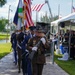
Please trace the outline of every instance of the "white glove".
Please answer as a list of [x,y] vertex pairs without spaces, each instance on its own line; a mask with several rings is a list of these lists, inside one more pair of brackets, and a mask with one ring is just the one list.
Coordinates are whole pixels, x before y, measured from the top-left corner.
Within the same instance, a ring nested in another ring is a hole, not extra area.
[[27,49],[24,51],[29,52]]
[[46,42],[45,38],[42,38],[40,39],[44,45]]
[[37,51],[37,47],[33,47],[32,50],[33,51]]

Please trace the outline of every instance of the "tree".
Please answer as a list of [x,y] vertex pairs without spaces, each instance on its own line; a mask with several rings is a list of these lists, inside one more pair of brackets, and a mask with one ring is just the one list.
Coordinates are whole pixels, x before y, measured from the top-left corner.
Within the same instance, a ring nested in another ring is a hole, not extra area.
[[57,15],[53,17],[55,21],[56,20],[58,19],[58,15]]
[[[40,20],[43,22],[50,23],[51,22],[51,18],[52,17],[48,16],[47,11],[44,16],[41,16]],[[53,21],[58,19],[58,16],[57,15],[53,17]]]
[[0,0],[0,7],[1,7],[7,3],[7,0]]
[[4,31],[5,29],[6,24],[8,24],[8,20],[6,19],[0,19],[0,31]]
[[45,16],[41,16],[41,18],[40,18],[42,22],[49,23],[50,23],[50,20],[48,16],[47,17],[47,13],[46,12]]

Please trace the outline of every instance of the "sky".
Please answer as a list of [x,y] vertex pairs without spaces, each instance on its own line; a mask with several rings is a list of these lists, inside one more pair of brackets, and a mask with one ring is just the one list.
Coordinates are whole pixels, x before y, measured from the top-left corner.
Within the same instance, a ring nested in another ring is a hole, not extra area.
[[[72,1],[72,0],[48,0],[49,2],[49,3],[53,17],[54,16],[58,15],[58,9],[60,5],[59,14],[63,17],[70,14],[71,13]],[[12,11],[10,11],[9,19],[13,20],[13,18],[15,14],[15,13],[18,3],[19,0],[7,0],[7,3],[2,7],[0,7],[0,18],[3,17],[4,18],[8,18],[8,15],[9,5],[11,5],[10,8]],[[49,8],[48,7],[46,3],[42,8],[38,14],[38,18],[39,18],[44,15],[45,15],[46,11],[47,13],[47,15],[50,16]],[[45,2],[45,0],[33,0],[32,2],[32,6],[34,6],[36,4],[41,4]],[[36,12],[34,11],[32,11],[32,19],[35,20],[36,20]],[[73,0],[73,6],[75,7],[75,0]]]

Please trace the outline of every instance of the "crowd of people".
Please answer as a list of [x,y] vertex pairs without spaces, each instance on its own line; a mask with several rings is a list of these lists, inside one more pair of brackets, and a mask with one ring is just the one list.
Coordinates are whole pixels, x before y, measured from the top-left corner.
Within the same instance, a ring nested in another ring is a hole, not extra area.
[[[65,41],[67,43],[67,46],[68,46],[68,54],[70,52],[70,57],[71,59],[75,59],[75,31],[72,30],[70,31],[70,30],[67,30],[64,36]],[[69,40],[70,40],[70,44],[69,44]],[[70,45],[70,47],[69,46]],[[69,48],[70,48],[70,49]],[[69,50],[70,50],[70,51]]]
[[[69,55],[70,60],[71,59],[75,59],[75,31],[71,30],[70,32],[70,30],[66,30],[65,34],[64,31],[62,35],[61,33],[59,36],[59,40],[60,48],[60,50],[62,45],[62,54],[66,53],[66,51]],[[57,45],[59,44],[57,43],[58,41],[57,42],[58,37],[58,35],[56,38],[56,35],[54,36],[56,41],[55,40],[55,45],[58,47]]]
[[[21,67],[22,69],[22,71],[23,75],[42,75],[43,68],[45,61],[46,63],[45,56],[45,51],[48,50],[49,50],[49,46],[48,39],[46,38],[44,30],[42,28],[35,26],[37,27],[34,26],[32,26],[30,27],[24,31],[21,30],[17,30],[12,33],[11,38],[11,42],[13,50],[14,56],[14,61],[15,65],[18,65],[18,71],[20,74],[21,71]],[[34,53],[32,60],[31,58],[30,60],[29,56],[33,51]],[[40,42],[36,47],[36,45],[40,40]]]

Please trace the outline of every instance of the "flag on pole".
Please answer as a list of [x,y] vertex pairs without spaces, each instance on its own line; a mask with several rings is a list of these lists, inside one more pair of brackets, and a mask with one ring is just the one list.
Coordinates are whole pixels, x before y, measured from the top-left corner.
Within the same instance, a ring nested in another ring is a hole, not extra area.
[[41,4],[37,4],[33,6],[32,5],[32,9],[31,7],[32,11],[38,11],[39,12],[45,3]]
[[16,26],[18,22],[18,8],[17,8],[13,21],[13,22]]
[[72,11],[75,12],[75,7],[73,5],[72,7]]
[[23,18],[23,5],[22,0],[19,0],[18,12],[18,16],[21,18]]
[[32,15],[31,10],[31,0],[24,0],[24,20],[25,18],[24,23],[25,27],[27,28],[31,26],[34,26],[34,22],[33,24],[31,13]]
[[23,13],[23,7],[22,0],[19,0],[18,6],[14,17],[13,23],[17,26],[17,30],[21,29],[21,27],[23,24],[22,25]]

